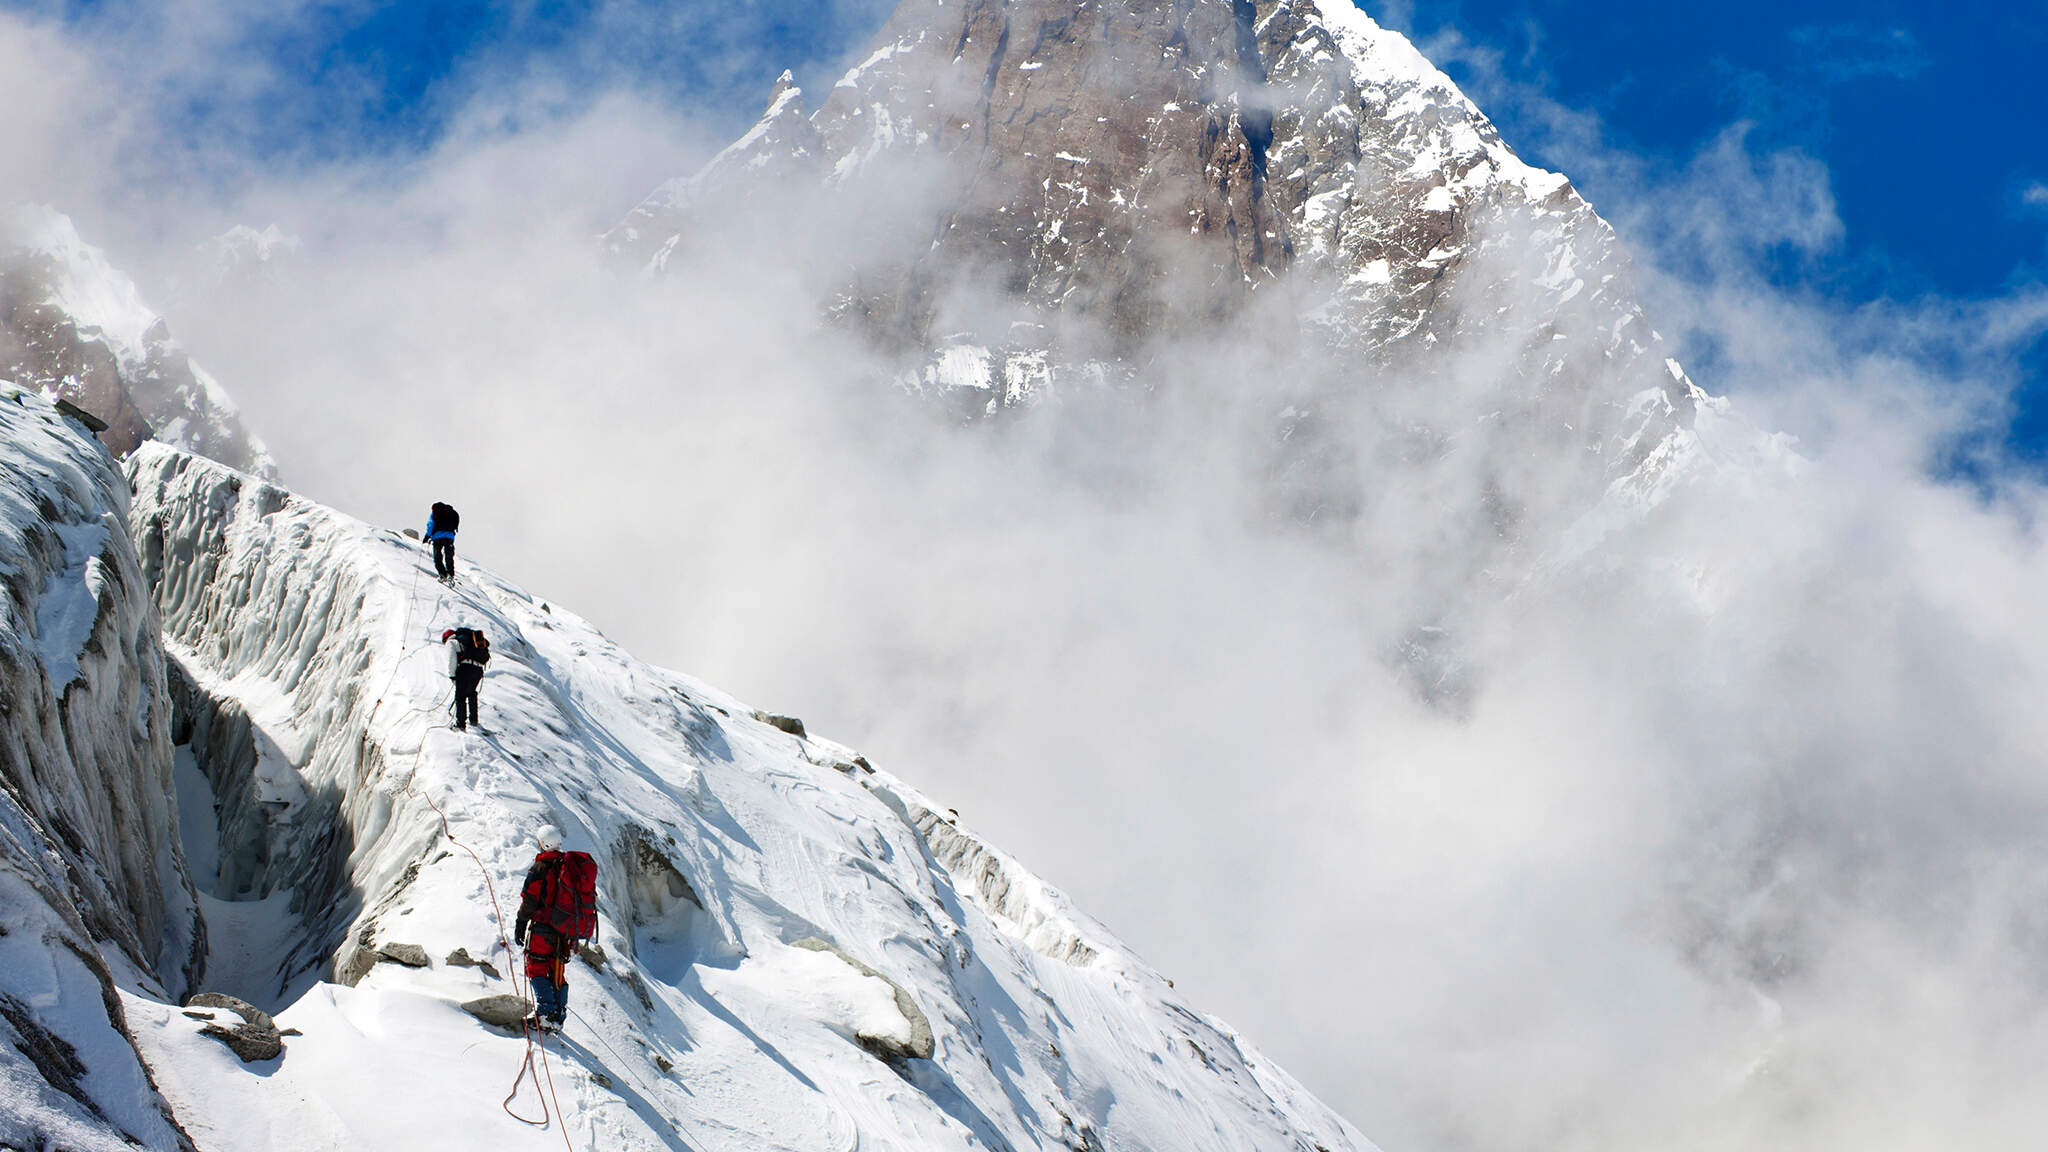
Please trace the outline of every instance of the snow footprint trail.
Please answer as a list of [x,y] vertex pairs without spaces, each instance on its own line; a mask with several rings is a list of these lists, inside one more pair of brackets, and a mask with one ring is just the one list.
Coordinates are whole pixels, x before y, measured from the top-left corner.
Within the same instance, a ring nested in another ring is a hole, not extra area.
[[[149,1030],[153,1054],[198,1070],[167,1092],[204,1121],[214,1152],[267,1152],[279,1132],[340,1130],[332,1147],[431,1146],[442,1152],[598,1146],[609,1152],[962,1152],[995,1148],[1362,1151],[1370,1146],[1281,1075],[1245,1077],[1228,1033],[1209,1026],[1108,933],[1019,866],[941,815],[946,809],[832,742],[782,732],[712,685],[636,662],[584,621],[471,564],[455,589],[425,583],[422,553],[394,536],[199,460],[148,446],[129,461],[137,532],[155,540],[153,581],[165,628],[221,709],[246,708],[315,801],[276,845],[323,979],[277,1017],[304,1032],[257,1085],[172,1010]],[[599,859],[599,959],[571,965],[571,1025],[562,1043],[539,1047],[476,1022],[460,1004],[526,988],[506,919],[544,823]],[[459,621],[485,630],[495,654],[480,692],[485,732],[454,733],[442,713],[452,693],[436,634]],[[531,1054],[553,1130],[529,1129],[501,1106]],[[424,968],[389,961],[418,947]]]
[[[534,998],[525,981],[521,959],[508,931],[505,907],[498,896],[491,869],[476,850],[456,835],[445,807],[414,786],[420,766],[428,759],[428,740],[437,732],[457,737],[455,778],[466,783],[473,798],[482,793],[483,770],[472,770],[472,747],[451,724],[430,724],[422,734],[401,794],[422,801],[436,813],[442,837],[468,855],[475,863],[491,905],[498,936],[492,955],[504,952],[514,995],[531,1004]],[[506,1115],[530,1127],[559,1130],[566,1148],[575,1149],[569,1138],[567,1115],[560,1104],[543,1040],[530,1030],[523,1030],[526,1052],[519,1071],[500,1107]],[[406,620],[401,626],[401,656],[393,670],[393,679],[403,664],[414,611],[418,603],[417,575],[421,568],[415,563],[415,581],[408,593]],[[537,1094],[544,1090],[537,1118],[523,1115],[513,1107],[529,1078]],[[428,630],[448,603],[444,588],[434,593],[435,610],[428,620]],[[400,718],[400,723],[425,709],[417,707]],[[590,1147],[596,1147],[593,1127]]]

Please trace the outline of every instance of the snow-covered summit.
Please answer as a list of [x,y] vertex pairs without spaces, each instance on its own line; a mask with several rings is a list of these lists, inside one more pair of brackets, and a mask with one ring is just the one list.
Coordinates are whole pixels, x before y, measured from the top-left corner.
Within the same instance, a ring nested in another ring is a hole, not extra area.
[[172,337],[166,322],[147,305],[132,278],[115,266],[104,251],[83,239],[71,218],[46,205],[18,204],[0,210],[0,375],[79,404],[109,422],[108,444],[121,454],[152,437],[259,474],[273,475],[276,467],[262,441],[245,426],[236,404],[219,382],[192,360]]
[[[1503,390],[1572,391],[1551,403],[1561,410],[1588,398],[1616,419],[1627,397],[1658,383],[1661,355],[1634,299],[1626,260],[1609,228],[1561,175],[1525,164],[1460,89],[1400,34],[1380,26],[1348,0],[1171,0],[1128,6],[1033,0],[999,5],[902,0],[867,52],[811,110],[785,75],[758,124],[693,176],[670,181],[641,204],[607,239],[653,268],[667,267],[684,236],[728,224],[762,186],[813,183],[826,202],[872,203],[855,188],[868,173],[928,206],[929,226],[902,226],[902,251],[869,252],[849,283],[833,285],[835,311],[925,355],[905,379],[983,390],[996,408],[1029,403],[1063,376],[1096,379],[1156,341],[1195,332],[1281,287],[1299,297],[1298,313],[1350,363],[1333,390],[1356,390],[1361,378],[1468,353],[1504,362]],[[1019,354],[1047,363],[1042,385],[1005,400],[1005,365]],[[960,285],[1003,285],[1007,310],[975,298],[962,316],[949,299]],[[1039,347],[987,353],[1010,345],[1018,322],[1040,330]],[[977,346],[985,351],[972,372],[939,364]],[[1580,437],[1609,450],[1609,418]]]
[[[749,255],[782,243],[821,312],[865,342],[896,387],[972,419],[1106,403],[1136,410],[1124,426],[1142,428],[1157,397],[1187,392],[1245,408],[1245,442],[1214,447],[1220,457],[1254,461],[1256,504],[1334,541],[1360,525],[1399,519],[1383,510],[1404,491],[1451,486],[1427,513],[1446,522],[1445,536],[1539,553],[1622,483],[1639,484],[1679,454],[1698,402],[1663,369],[1669,353],[1637,303],[1630,260],[1612,229],[1562,175],[1526,163],[1458,86],[1403,37],[1345,0],[1162,0],[1106,5],[1067,0],[901,0],[864,55],[809,105],[784,77],[759,123],[696,175],[668,182],[606,238],[648,271],[687,276],[720,235]],[[836,220],[859,244],[788,243],[791,221]],[[1373,474],[1366,461],[1403,460],[1404,479]],[[1507,562],[1447,557],[1445,563],[1482,573]]]
[[[1223,1024],[1197,1011],[1105,929],[915,789],[857,756],[688,677],[640,664],[571,613],[469,563],[453,589],[435,583],[418,544],[199,458],[150,444],[129,459],[135,538],[163,620],[178,705],[184,833],[210,935],[206,987],[249,1000],[300,1032],[257,1077],[173,1006],[131,989],[126,1014],[182,1123],[205,1148],[553,1147],[563,1134],[526,1127],[499,1106],[526,1058],[525,1042],[465,1015],[461,1003],[513,988],[503,928],[538,827],[554,823],[601,862],[601,953],[572,966],[570,1027],[541,1074],[573,1146],[613,1149],[1251,1149],[1369,1149],[1367,1142]],[[493,638],[480,734],[451,731],[441,633],[460,622]],[[513,1109],[533,1116],[542,1103],[529,1084]]]

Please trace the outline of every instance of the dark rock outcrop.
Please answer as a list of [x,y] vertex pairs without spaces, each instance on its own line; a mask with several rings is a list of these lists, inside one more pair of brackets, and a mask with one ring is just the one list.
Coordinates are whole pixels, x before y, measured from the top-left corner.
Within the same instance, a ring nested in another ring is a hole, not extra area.
[[417,944],[403,943],[387,943],[378,948],[379,959],[400,964],[407,967],[424,968],[430,966],[430,958],[423,948]]
[[201,1034],[221,1041],[246,1063],[274,1059],[283,1053],[282,1035],[269,1014],[235,997],[217,993],[202,993],[189,998],[187,1007],[217,1007],[239,1015],[243,1022],[230,1026],[208,1023],[200,1029]]

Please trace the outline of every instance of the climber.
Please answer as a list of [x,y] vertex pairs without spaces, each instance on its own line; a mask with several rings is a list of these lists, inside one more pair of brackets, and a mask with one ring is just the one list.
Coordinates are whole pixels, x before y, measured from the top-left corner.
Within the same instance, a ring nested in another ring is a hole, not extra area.
[[449,673],[455,684],[455,728],[462,731],[470,724],[480,724],[478,690],[490,657],[489,641],[481,631],[463,625],[443,632],[441,639],[445,646],[453,641],[449,651]]
[[567,1016],[566,962],[576,945],[594,935],[596,926],[595,899],[596,862],[585,851],[563,852],[561,831],[552,825],[543,827],[537,835],[538,852],[524,882],[514,936],[526,945],[526,972],[534,989],[535,1009],[527,1022],[541,1031],[558,1031]]
[[437,576],[443,582],[452,584],[455,577],[455,560],[454,541],[459,525],[459,513],[451,506],[442,502],[434,502],[431,507],[424,538],[431,545]]

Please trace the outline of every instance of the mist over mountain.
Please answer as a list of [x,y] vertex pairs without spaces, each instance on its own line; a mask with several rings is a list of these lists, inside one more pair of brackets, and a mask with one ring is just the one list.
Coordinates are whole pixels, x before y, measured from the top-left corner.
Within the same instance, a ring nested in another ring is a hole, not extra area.
[[[1964,485],[1941,463],[1990,420],[2038,299],[1837,309],[1758,273],[1773,245],[1830,229],[1824,171],[1726,138],[1660,191],[1670,216],[1610,228],[1563,175],[1528,166],[1442,71],[1345,1],[906,0],[833,87],[774,84],[758,126],[722,150],[643,92],[568,97],[529,76],[494,78],[422,155],[332,168],[252,159],[240,184],[62,207],[125,242],[191,354],[220,374],[296,489],[219,468],[245,440],[187,441],[145,402],[120,323],[41,273],[9,300],[40,358],[19,357],[8,459],[20,460],[6,676],[57,728],[10,713],[11,949],[68,957],[44,983],[6,982],[23,1131],[167,1148],[525,1140],[496,1106],[522,1047],[458,1010],[503,982],[453,956],[499,962],[488,889],[515,883],[534,827],[559,822],[603,859],[606,963],[578,969],[562,1099],[574,1139],[633,1147],[1397,1148],[2022,1147],[2044,1118],[2027,1073],[2048,1045],[2036,908],[2047,887],[2037,699],[2048,683],[2037,482],[1993,468]],[[89,88],[138,93],[103,52],[39,30],[26,79],[7,198],[60,155]],[[456,616],[503,636],[480,744],[438,730],[432,631]],[[179,998],[201,986],[232,993],[294,1036],[258,1089],[236,1055]],[[99,379],[85,406],[157,431],[119,479],[36,394]],[[438,497],[464,508],[465,584],[447,594],[412,582],[422,557],[393,533]],[[709,155],[624,212],[661,156]],[[413,1093],[431,1064],[437,1110],[368,1107]],[[799,737],[739,698],[803,715]]]
[[72,220],[44,206],[16,205],[0,221],[0,377],[79,403],[109,424],[107,444],[124,454],[152,437],[205,454],[242,469],[268,474],[276,468],[260,439],[247,430],[232,399],[172,338],[167,324],[145,305],[132,280],[110,263],[104,252],[80,239]]

